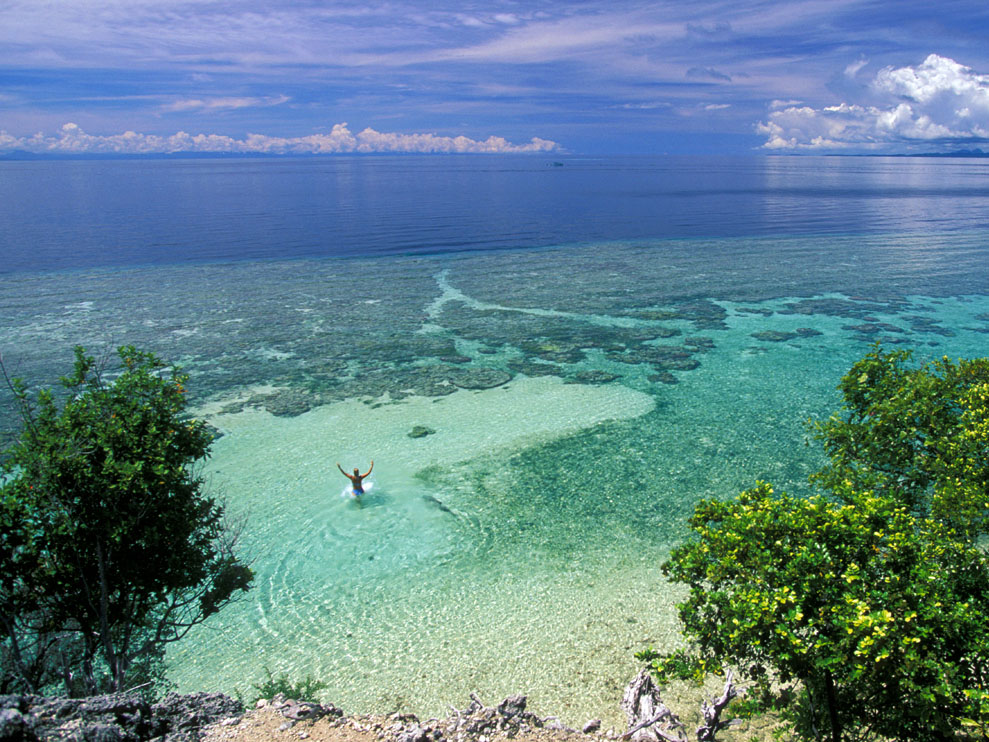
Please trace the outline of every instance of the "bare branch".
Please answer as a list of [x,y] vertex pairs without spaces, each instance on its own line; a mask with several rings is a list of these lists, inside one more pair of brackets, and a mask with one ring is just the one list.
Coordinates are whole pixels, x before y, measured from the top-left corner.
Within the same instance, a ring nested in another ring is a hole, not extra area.
[[726,669],[724,690],[721,696],[710,703],[705,701],[702,705],[702,716],[704,723],[699,726],[696,733],[698,742],[714,742],[717,732],[740,722],[736,719],[721,721],[720,717],[725,708],[737,697],[745,692],[742,688],[735,686],[732,669]]

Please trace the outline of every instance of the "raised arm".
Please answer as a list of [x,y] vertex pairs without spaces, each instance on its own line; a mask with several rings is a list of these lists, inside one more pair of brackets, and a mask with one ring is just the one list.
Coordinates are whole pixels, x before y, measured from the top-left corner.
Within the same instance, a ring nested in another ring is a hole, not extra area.
[[366,477],[370,474],[373,469],[374,464],[373,459],[370,462],[370,466],[366,473],[365,473],[360,477],[362,478]]
[[340,462],[337,462],[337,466],[340,471],[344,476],[349,478],[352,476],[343,470],[339,463]]

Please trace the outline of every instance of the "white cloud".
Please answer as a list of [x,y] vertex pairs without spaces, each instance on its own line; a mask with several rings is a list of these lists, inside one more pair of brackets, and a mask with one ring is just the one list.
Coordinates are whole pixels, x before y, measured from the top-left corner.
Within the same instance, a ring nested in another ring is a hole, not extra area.
[[846,77],[853,78],[868,64],[868,60],[864,59],[861,59],[850,64],[845,68],[844,73]]
[[940,98],[973,105],[989,113],[989,75],[976,73],[972,69],[950,59],[931,54],[916,68],[907,67],[898,69],[886,68],[877,73],[875,84],[877,89],[923,104],[928,104]]
[[244,97],[233,98],[229,97],[206,99],[191,99],[181,100],[162,107],[162,112],[183,112],[197,110],[205,111],[232,110],[253,107],[267,107],[280,105],[290,100],[286,95],[266,98]]
[[757,131],[767,137],[764,148],[777,150],[792,149],[836,149],[847,148],[884,149],[896,144],[977,142],[989,139],[989,75],[979,73],[950,59],[931,54],[919,66],[898,68],[887,67],[877,73],[869,92],[880,100],[873,105],[842,104],[815,109],[807,106],[780,106],[774,101],[768,120],[757,125]]
[[432,134],[405,134],[381,132],[368,128],[354,135],[345,123],[335,124],[329,133],[287,138],[253,134],[241,139],[215,134],[192,134],[180,132],[167,136],[142,134],[130,131],[114,135],[102,136],[86,134],[76,123],[66,123],[57,136],[48,136],[40,133],[30,137],[14,137],[0,130],[0,151],[20,150],[44,154],[172,154],[177,153],[282,154],[381,153],[517,153],[547,152],[559,149],[556,142],[535,137],[525,144],[514,144],[501,137],[493,136],[481,141],[462,136],[449,137]]

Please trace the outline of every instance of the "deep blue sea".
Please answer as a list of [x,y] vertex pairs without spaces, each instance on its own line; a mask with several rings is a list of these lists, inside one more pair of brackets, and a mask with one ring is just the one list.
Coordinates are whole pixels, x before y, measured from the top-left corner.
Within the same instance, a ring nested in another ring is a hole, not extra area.
[[[206,468],[210,486],[245,525],[244,545],[259,575],[255,589],[169,651],[170,673],[180,688],[246,692],[269,670],[324,680],[327,699],[352,712],[406,710],[438,716],[476,690],[487,701],[522,691],[536,710],[577,725],[594,716],[620,727],[618,702],[639,648],[676,644],[675,592],[658,569],[700,497],[731,497],[759,479],[802,493],[821,455],[807,436],[806,421],[835,409],[839,377],[875,343],[913,350],[918,359],[986,355],[989,340],[989,159],[766,157],[582,157],[408,156],[219,160],[0,161],[0,351],[8,371],[44,385],[66,372],[75,343],[99,352],[127,342],[156,352],[188,370],[193,404],[221,433]],[[373,488],[359,501],[349,496],[335,464],[364,467],[374,458]],[[0,432],[15,429],[9,398],[0,405]]]

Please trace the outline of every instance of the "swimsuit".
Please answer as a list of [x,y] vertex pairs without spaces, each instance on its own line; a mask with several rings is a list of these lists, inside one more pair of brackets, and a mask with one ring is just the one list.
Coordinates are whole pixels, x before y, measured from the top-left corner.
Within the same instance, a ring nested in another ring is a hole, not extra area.
[[359,495],[364,494],[364,490],[361,484],[352,484],[352,490],[355,495]]

